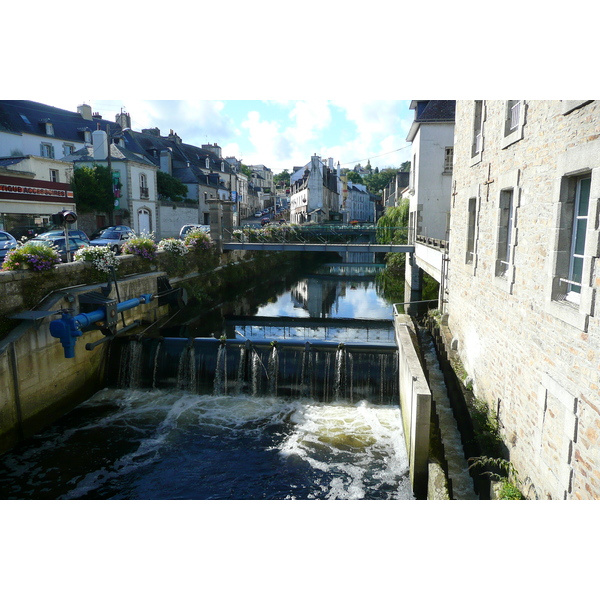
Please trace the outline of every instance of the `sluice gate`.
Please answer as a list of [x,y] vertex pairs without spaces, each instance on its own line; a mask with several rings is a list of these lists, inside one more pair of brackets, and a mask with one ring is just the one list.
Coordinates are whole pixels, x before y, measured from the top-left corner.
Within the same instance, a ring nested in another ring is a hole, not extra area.
[[322,342],[302,342],[286,340],[223,340],[211,338],[132,338],[114,339],[111,346],[109,360],[109,385],[128,388],[171,388],[187,390],[192,393],[221,395],[245,393],[257,395],[298,398],[307,397],[324,402],[340,400],[355,402],[368,398],[372,402],[380,404],[397,404],[399,395],[398,350],[394,344],[373,344]]

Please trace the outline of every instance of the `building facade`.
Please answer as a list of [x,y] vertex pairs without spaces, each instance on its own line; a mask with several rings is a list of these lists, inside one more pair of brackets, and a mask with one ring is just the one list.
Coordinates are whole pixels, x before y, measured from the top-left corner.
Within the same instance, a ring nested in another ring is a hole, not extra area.
[[341,184],[339,163],[336,171],[334,170],[333,159],[329,159],[328,163],[323,162],[319,156],[314,155],[306,166],[295,170],[290,179],[290,222],[297,224],[308,222],[322,222],[331,220],[335,215],[340,215],[340,200]]
[[410,210],[409,214],[410,224],[417,236],[442,240],[447,239],[450,210],[452,175],[452,162],[454,138],[454,122],[455,100],[413,100],[409,107],[415,111],[414,119],[406,140],[412,143],[411,168],[409,186]]
[[458,101],[456,108],[452,207],[450,227],[447,321],[462,361],[473,382],[474,392],[497,415],[508,458],[517,469],[526,497],[544,499],[600,499],[600,295],[600,101],[535,101],[513,100],[509,101]]

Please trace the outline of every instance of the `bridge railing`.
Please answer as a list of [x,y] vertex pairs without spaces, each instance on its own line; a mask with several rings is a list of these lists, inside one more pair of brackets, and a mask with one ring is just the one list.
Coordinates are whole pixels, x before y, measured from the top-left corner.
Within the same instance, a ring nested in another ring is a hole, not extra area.
[[334,244],[363,243],[396,244],[400,245],[408,243],[408,228],[384,228],[373,225],[354,226],[348,225],[268,225],[260,228],[254,227],[235,228],[229,231],[224,231],[224,241],[233,241],[254,243],[319,243]]

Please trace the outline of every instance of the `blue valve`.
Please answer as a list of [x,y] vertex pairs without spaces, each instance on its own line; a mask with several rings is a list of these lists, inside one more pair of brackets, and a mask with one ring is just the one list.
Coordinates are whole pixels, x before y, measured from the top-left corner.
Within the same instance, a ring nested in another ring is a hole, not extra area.
[[[50,332],[52,336],[59,339],[64,349],[65,358],[74,358],[75,354],[75,346],[77,338],[83,335],[83,330],[92,326],[98,322],[106,322],[107,319],[106,308],[102,308],[89,313],[81,313],[75,316],[71,315],[69,311],[62,311],[62,318],[50,321]],[[138,306],[144,304],[151,302],[153,298],[153,294],[144,294],[135,298],[116,304],[116,313],[120,313]]]

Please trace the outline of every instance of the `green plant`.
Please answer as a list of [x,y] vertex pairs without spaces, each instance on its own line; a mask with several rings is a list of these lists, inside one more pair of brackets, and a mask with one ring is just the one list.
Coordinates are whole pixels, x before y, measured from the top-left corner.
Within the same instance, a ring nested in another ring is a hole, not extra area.
[[184,241],[185,246],[192,250],[208,250],[213,248],[214,244],[209,235],[198,228],[193,228],[186,234]]
[[160,240],[156,249],[172,253],[176,256],[183,256],[189,252],[189,248],[184,241],[176,238],[170,238],[166,239]]
[[494,458],[487,456],[474,457],[469,459],[470,464],[469,469],[477,467],[491,469],[493,470],[484,471],[482,474],[488,475],[502,484],[497,497],[502,500],[519,500],[524,498],[519,490],[520,481],[518,476],[518,472],[511,462],[502,458]]
[[122,254],[137,255],[148,260],[153,261],[156,257],[157,245],[154,239],[154,234],[143,232],[139,234],[132,234],[130,238],[125,242],[121,248]]
[[99,271],[110,275],[111,269],[117,267],[118,261],[116,255],[108,246],[86,246],[88,247],[83,247],[76,251],[74,255],[74,261],[81,262],[89,262]]
[[19,245],[8,252],[2,265],[2,271],[11,271],[25,269],[29,269],[35,272],[49,271],[57,264],[61,262],[59,254],[55,247],[50,244],[39,244],[30,242],[20,243],[19,241]]

